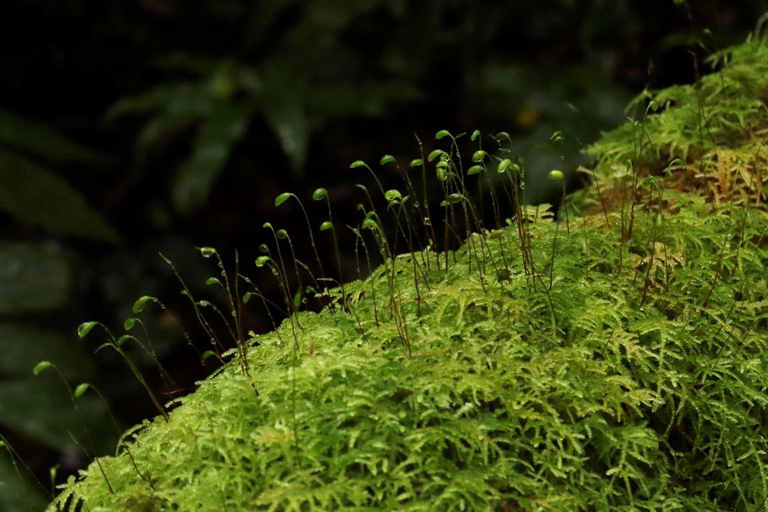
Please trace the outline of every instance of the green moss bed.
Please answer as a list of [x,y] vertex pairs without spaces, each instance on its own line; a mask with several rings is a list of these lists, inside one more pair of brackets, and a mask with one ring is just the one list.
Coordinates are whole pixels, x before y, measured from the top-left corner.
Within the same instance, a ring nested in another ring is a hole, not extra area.
[[[373,270],[369,278],[345,284],[346,312],[340,289],[331,290],[337,305],[319,313],[299,312],[273,332],[248,338],[246,371],[241,348],[229,351],[228,363],[186,397],[170,406],[168,423],[161,416],[127,431],[115,457],[103,457],[62,487],[48,511],[307,511],[311,510],[484,511],[755,511],[765,509],[768,487],[768,217],[765,206],[768,178],[763,140],[768,136],[768,48],[763,40],[751,40],[712,57],[716,70],[694,85],[644,93],[637,101],[646,113],[587,149],[595,158],[591,187],[568,198],[556,221],[546,207],[524,208],[503,228],[478,234],[467,199],[452,197],[446,207],[469,212],[459,225],[476,233],[452,253],[406,252]],[[505,159],[506,145],[481,160],[477,177],[464,171],[451,136],[434,142],[446,151],[423,163],[432,176],[439,161],[447,171],[446,193],[460,193],[460,178],[471,184],[486,173],[511,175],[518,167]],[[369,223],[367,250],[375,251],[377,228]],[[394,222],[400,203],[391,195],[390,216]],[[443,219],[432,220],[442,238]],[[501,183],[513,196],[513,179]],[[407,247],[401,236],[398,251]]]

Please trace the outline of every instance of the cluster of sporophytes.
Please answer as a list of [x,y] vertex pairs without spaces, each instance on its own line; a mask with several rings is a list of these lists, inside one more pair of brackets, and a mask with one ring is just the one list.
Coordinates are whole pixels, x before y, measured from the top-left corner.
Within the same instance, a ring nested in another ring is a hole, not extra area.
[[[188,339],[204,359],[219,359],[223,365],[191,395],[163,407],[153,396],[161,416],[125,431],[114,457],[100,457],[77,478],[72,477],[49,507],[49,511],[396,510],[641,510],[754,511],[764,508],[768,494],[768,214],[765,207],[767,178],[763,142],[768,126],[768,48],[763,40],[753,40],[712,57],[723,69],[690,86],[643,94],[647,115],[618,129],[589,149],[598,159],[592,188],[564,200],[556,217],[550,208],[525,206],[525,167],[505,133],[492,138],[495,147],[484,150],[479,132],[462,137],[439,131],[435,150],[402,171],[403,190],[383,190],[370,166],[358,161],[351,166],[371,183],[361,187],[361,222],[353,227],[361,279],[331,288],[336,270],[297,261],[291,237],[307,237],[265,225],[269,240],[255,266],[280,285],[283,301],[271,303],[239,268],[229,275],[215,250],[202,248],[203,257],[216,257],[222,274],[208,282],[224,291],[226,310],[187,294],[211,343],[205,350]],[[245,336],[239,322],[243,309],[255,305],[289,317],[271,333]],[[428,175],[437,177],[443,193],[441,216],[431,215],[422,185]],[[313,198],[329,217],[318,229],[337,243],[328,191],[319,188]],[[123,343],[148,343],[144,335],[107,336],[105,347],[123,353]],[[275,200],[278,207],[304,207],[297,196],[283,193]],[[472,192],[494,176],[496,185],[481,199]],[[83,324],[80,335],[108,332],[100,323]],[[305,309],[309,299],[327,304],[318,314]],[[549,176],[559,187],[564,173],[552,169]],[[137,314],[152,300],[144,296],[134,308]],[[307,220],[312,248],[317,227]],[[129,318],[124,328],[131,332],[140,321]],[[392,156],[384,156],[380,165],[398,165]],[[505,223],[501,217],[505,207],[514,212]],[[78,386],[72,401],[89,389]],[[213,318],[227,329],[216,333]],[[374,254],[384,263],[373,269]]]

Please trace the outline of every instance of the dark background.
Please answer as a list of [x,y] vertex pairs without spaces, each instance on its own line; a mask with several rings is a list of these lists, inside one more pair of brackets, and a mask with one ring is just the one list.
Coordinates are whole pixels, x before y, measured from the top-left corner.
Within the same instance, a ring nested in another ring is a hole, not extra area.
[[[135,346],[125,345],[164,402],[182,395],[213,368],[204,368],[175,326],[178,319],[203,351],[207,342],[192,325],[193,313],[174,274],[157,253],[170,257],[197,299],[222,300],[204,281],[218,272],[212,259],[203,259],[195,247],[216,246],[233,275],[235,249],[239,250],[241,269],[273,297],[278,291],[252,263],[269,232],[260,227],[266,220],[294,234],[298,259],[312,262],[304,219],[292,202],[275,209],[274,197],[288,190],[302,198],[317,226],[328,212],[310,203],[314,188],[328,188],[338,228],[360,222],[358,181],[370,184],[371,178],[348,166],[354,159],[368,161],[388,188],[402,183],[394,167],[378,168],[379,158],[391,152],[403,168],[420,155],[415,133],[431,151],[436,131],[510,133],[516,152],[526,158],[532,201],[557,201],[540,176],[549,171],[552,158],[565,157],[558,165],[571,177],[576,166],[589,163],[578,150],[626,119],[625,104],[642,90],[695,81],[695,58],[702,73],[708,71],[703,59],[713,51],[743,41],[767,6],[766,1],[576,0],[507,1],[439,0],[217,0],[51,1],[11,0],[0,3],[0,412],[0,433],[12,448],[22,479],[13,469],[11,450],[0,450],[0,511],[40,510],[46,494],[30,477],[34,474],[46,490],[51,488],[50,467],[55,467],[57,484],[89,462],[85,453],[113,454],[116,436],[103,402],[92,391],[79,401],[81,415],[74,410],[61,381],[51,369],[35,377],[31,370],[40,359],[55,363],[72,386],[87,380],[103,392],[122,429],[157,414],[147,396],[114,351],[92,352],[103,341],[101,331],[79,341],[75,328],[85,320],[101,320],[118,335],[134,301],[144,294],[162,298],[173,317],[151,303],[141,315],[160,359],[175,382],[162,379],[151,358]],[[339,229],[345,280],[357,278],[350,234]],[[263,311],[249,306],[245,327],[258,333],[272,328]],[[317,236],[326,269],[336,268],[330,238]],[[563,131],[566,141],[555,153],[547,143],[554,130]],[[79,417],[85,417],[93,442],[84,436]]]

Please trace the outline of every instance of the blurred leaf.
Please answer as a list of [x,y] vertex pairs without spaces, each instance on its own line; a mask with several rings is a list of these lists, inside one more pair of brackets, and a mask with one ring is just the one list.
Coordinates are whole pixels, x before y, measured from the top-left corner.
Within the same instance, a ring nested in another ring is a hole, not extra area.
[[199,127],[192,154],[180,167],[174,180],[172,194],[174,205],[179,212],[188,213],[205,201],[216,178],[226,164],[233,148],[245,133],[253,110],[244,104],[220,105]]
[[49,500],[42,490],[32,479],[28,478],[29,474],[23,466],[17,462],[17,467],[22,476],[21,480],[10,458],[10,454],[3,448],[0,452],[0,509],[4,512],[21,512],[40,511],[44,510]]
[[245,31],[244,46],[252,46],[262,38],[273,25],[278,15],[295,0],[263,0],[255,3],[253,10],[253,14],[246,26]]
[[156,87],[139,96],[132,96],[120,98],[106,110],[105,117],[110,120],[127,115],[141,114],[151,112],[159,109],[169,102],[175,92],[181,84],[169,84]]
[[28,376],[32,368],[38,361],[46,359],[53,363],[69,378],[84,380],[92,379],[94,373],[92,363],[83,350],[82,345],[77,344],[74,340],[69,340],[57,333],[40,329],[32,326],[9,323],[0,323],[0,352],[2,356],[0,360],[0,374],[11,376]]
[[0,381],[0,426],[12,430],[25,437],[60,451],[81,451],[69,437],[68,430],[90,453],[92,450],[83,431],[81,416],[89,430],[99,454],[111,453],[114,449],[115,433],[110,427],[103,403],[95,397],[86,396],[77,400],[80,414],[75,410],[68,392],[55,372],[48,372],[32,377],[30,369],[30,377],[25,379]]
[[342,84],[336,85],[321,85],[313,88],[307,92],[307,104],[312,113],[328,118],[362,115],[366,116],[377,117],[385,115],[391,103],[413,101],[419,99],[421,95],[418,89],[410,84],[399,82],[392,82],[388,83],[375,83],[363,85]]
[[294,175],[300,175],[307,157],[309,137],[309,122],[304,110],[305,92],[298,83],[302,81],[291,75],[285,65],[278,64],[271,67],[265,79],[265,85],[262,98],[264,112],[267,122],[277,135],[281,147],[288,158]]
[[154,62],[158,67],[168,70],[179,71],[183,71],[203,76],[209,75],[216,71],[220,64],[219,59],[198,56],[185,53],[178,52],[176,53],[168,54],[155,59]]
[[304,61],[312,61],[323,54],[331,47],[336,44],[338,34],[340,34],[358,19],[374,11],[388,2],[384,0],[357,0],[353,2],[346,0],[315,0],[306,4],[302,18],[294,29],[288,34],[288,45],[298,49],[295,55],[303,57]]
[[238,84],[234,74],[234,63],[230,60],[224,60],[211,75],[208,84],[208,92],[214,98],[219,101],[230,101],[238,89]]
[[4,110],[0,110],[0,142],[48,159],[52,161],[63,162],[91,162],[100,158],[97,154],[85,146],[69,139],[56,131],[43,124],[34,122],[14,115]]
[[61,251],[51,245],[28,243],[0,243],[0,315],[7,315],[54,310],[64,305],[68,299],[72,283],[72,270]]
[[260,92],[262,85],[259,73],[253,68],[247,66],[239,65],[235,71],[235,77],[240,87],[252,94],[257,94]]
[[118,235],[101,216],[98,212],[92,209],[79,192],[49,170],[13,152],[0,150],[0,211],[4,211],[22,222],[41,227],[56,234],[76,236],[98,240],[114,242],[118,239]]
[[660,53],[677,48],[694,46],[696,44],[698,35],[694,32],[685,30],[680,30],[668,34],[661,39],[656,45],[655,52]]
[[303,110],[298,97],[281,96],[280,98],[269,102],[266,108],[265,114],[268,122],[277,135],[282,148],[289,160],[294,175],[300,175],[303,169],[307,155],[309,135],[308,121]]
[[108,120],[128,115],[145,114],[161,110],[174,115],[194,115],[203,116],[208,114],[215,108],[216,103],[208,92],[207,83],[203,82],[189,83],[184,82],[158,86],[142,95],[122,98],[110,106],[105,115]]
[[175,134],[191,126],[200,119],[200,115],[196,113],[187,111],[187,112],[164,113],[154,118],[145,124],[137,140],[137,145],[141,148],[147,149],[165,140]]

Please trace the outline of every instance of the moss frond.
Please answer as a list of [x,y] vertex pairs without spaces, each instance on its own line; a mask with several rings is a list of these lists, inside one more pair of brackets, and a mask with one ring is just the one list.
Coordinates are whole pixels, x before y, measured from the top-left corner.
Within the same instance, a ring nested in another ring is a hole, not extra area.
[[[135,463],[152,483],[140,478],[126,453],[99,459],[115,491],[111,494],[95,464],[70,481],[49,510],[114,510],[159,511],[454,510],[541,511],[545,510],[754,511],[768,497],[768,270],[768,215],[753,177],[766,174],[764,157],[755,151],[768,120],[762,100],[768,92],[768,50],[763,41],[752,41],[714,57],[725,68],[693,85],[653,93],[662,111],[608,134],[589,150],[600,159],[594,174],[603,192],[594,187],[581,198],[595,210],[572,220],[569,233],[549,216],[531,214],[524,233],[516,225],[471,236],[442,267],[422,265],[416,278],[415,262],[435,261],[430,249],[389,258],[365,280],[345,284],[346,311],[336,288],[337,307],[316,313],[301,312],[270,334],[250,335],[245,374],[237,348],[229,352],[230,361],[169,413],[170,421],[148,421],[125,436]],[[669,175],[652,171],[676,156],[683,160]],[[682,177],[695,172],[704,187],[682,187]],[[723,164],[732,180],[726,190],[715,174]],[[521,232],[527,239],[529,254],[521,254]],[[706,127],[701,138],[698,121],[701,109]],[[449,169],[453,153],[440,159]]]

